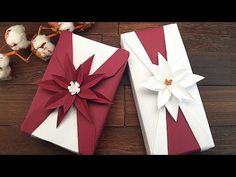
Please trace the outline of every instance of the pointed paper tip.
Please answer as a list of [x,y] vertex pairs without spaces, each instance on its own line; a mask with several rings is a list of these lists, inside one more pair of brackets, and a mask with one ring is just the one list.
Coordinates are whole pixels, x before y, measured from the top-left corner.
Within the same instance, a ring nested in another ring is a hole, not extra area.
[[60,107],[58,110],[57,121],[56,128],[58,128],[62,121],[65,115],[64,110],[63,112],[63,107]]
[[205,77],[197,74],[193,74],[196,78],[197,76],[197,80],[196,83],[204,79],[205,79]]
[[62,121],[62,119],[57,118],[57,121],[56,128],[58,128]]
[[178,111],[177,114],[173,116],[172,114],[172,116],[175,122],[177,122],[178,115]]
[[167,61],[163,55],[159,52],[158,53],[158,65],[162,64],[166,62],[167,62]]
[[163,106],[165,105],[162,105],[158,104],[158,109],[159,109]]
[[168,109],[166,106],[166,109],[174,120],[176,122],[177,122],[178,114],[179,110],[178,109],[176,113],[175,111],[173,112],[172,113],[172,109]]
[[159,52],[158,53],[158,59],[159,57],[159,56],[163,58],[165,57]]
[[60,124],[60,122],[58,120],[57,123],[56,128],[58,128]]
[[199,81],[203,80],[204,79],[206,78],[204,76],[200,76],[201,79]]
[[61,124],[62,120],[57,120],[57,123],[56,128],[58,128]]
[[95,55],[94,53],[93,55],[92,55],[87,59],[92,60],[93,60]]

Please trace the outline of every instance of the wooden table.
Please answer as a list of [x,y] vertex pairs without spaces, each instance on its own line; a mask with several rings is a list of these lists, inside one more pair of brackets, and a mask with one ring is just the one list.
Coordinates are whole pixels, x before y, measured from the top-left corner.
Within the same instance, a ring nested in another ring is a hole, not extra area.
[[[215,148],[199,154],[236,154],[236,23],[191,23],[184,22],[178,24],[194,72],[206,77],[199,85],[200,93],[202,97],[216,146]],[[25,63],[13,56],[11,63],[11,67],[13,71],[13,79],[9,81],[0,82],[0,154],[72,154],[66,150],[44,141],[27,136],[21,133],[19,129],[20,125],[25,117],[37,88],[35,84],[42,76],[47,66],[47,62],[44,62],[35,57],[31,59],[29,63]],[[96,154],[145,154],[145,149],[130,86],[129,79],[126,71],[125,71],[114,102],[101,137],[96,150]],[[122,22],[118,23],[114,22],[97,22],[92,28],[79,34],[88,38],[113,46],[120,47],[119,42],[119,34],[130,31],[152,27],[157,27],[167,23],[134,23]],[[6,23],[0,23],[0,46],[4,45],[4,32],[10,26],[16,24],[24,24],[29,37],[36,33],[40,23]]]

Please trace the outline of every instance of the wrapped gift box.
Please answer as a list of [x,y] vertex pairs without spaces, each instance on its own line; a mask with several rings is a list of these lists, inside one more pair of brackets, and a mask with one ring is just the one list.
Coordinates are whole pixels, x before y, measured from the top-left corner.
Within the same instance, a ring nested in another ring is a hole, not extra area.
[[22,131],[30,135],[53,143],[76,153],[83,154],[93,154],[104,125],[108,113],[128,60],[129,53],[127,51],[113,47],[94,41],[85,38],[67,31],[63,31],[61,35],[44,75],[41,81],[38,83],[39,87],[33,100],[27,115],[21,127]]
[[214,144],[200,95],[196,83],[204,77],[193,74],[185,48],[178,29],[177,24],[171,24],[159,28],[142,30],[121,34],[121,47],[130,52],[128,63],[129,68],[130,80],[133,94],[146,148],[147,154],[182,154],[203,151],[208,149],[214,147]]

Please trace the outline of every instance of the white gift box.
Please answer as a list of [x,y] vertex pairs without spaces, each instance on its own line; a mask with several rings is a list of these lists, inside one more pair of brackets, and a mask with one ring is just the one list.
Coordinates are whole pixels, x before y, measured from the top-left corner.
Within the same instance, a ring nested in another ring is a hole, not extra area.
[[[159,109],[157,105],[157,93],[151,92],[143,87],[141,83],[146,80],[152,75],[151,68],[152,62],[135,31],[121,34],[121,47],[130,52],[130,55],[128,61],[130,81],[133,95],[142,132],[147,154],[170,154],[167,150],[171,147],[168,147],[167,123],[166,118],[166,108],[164,105]],[[214,147],[214,144],[201,98],[196,84],[193,84],[191,87],[187,88],[188,92],[194,99],[187,101],[184,100],[177,103],[180,109],[181,109],[188,124],[199,146],[199,151],[203,151],[208,149]],[[163,26],[164,35],[167,57],[171,70],[178,70],[185,69],[192,74],[192,70],[189,61],[181,36],[178,29],[177,24],[172,24]],[[160,61],[160,56],[157,50],[157,55]],[[178,59],[178,63],[176,66],[176,59]],[[178,117],[176,121],[178,125]]]

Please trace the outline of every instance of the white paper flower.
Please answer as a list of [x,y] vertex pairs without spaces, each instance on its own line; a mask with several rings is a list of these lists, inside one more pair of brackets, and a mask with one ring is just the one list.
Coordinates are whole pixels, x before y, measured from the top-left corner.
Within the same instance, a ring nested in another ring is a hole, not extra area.
[[171,68],[167,60],[159,53],[158,52],[158,57],[159,65],[154,65],[154,64],[151,66],[153,70],[152,71],[153,76],[150,77],[141,82],[141,85],[146,88],[153,91],[158,92],[157,99],[157,103],[158,109],[159,109],[164,106],[165,106],[174,119],[176,121],[177,121],[179,102],[185,100],[189,100],[193,99],[191,95],[190,95],[188,91],[188,87],[189,87],[201,80],[205,78],[204,77],[189,72],[185,69],[181,69],[174,72],[172,72]]
[[75,81],[76,82],[71,81],[70,84],[71,85],[67,87],[69,92],[72,94],[70,95],[74,95],[79,93],[80,91],[80,84],[79,83]]

